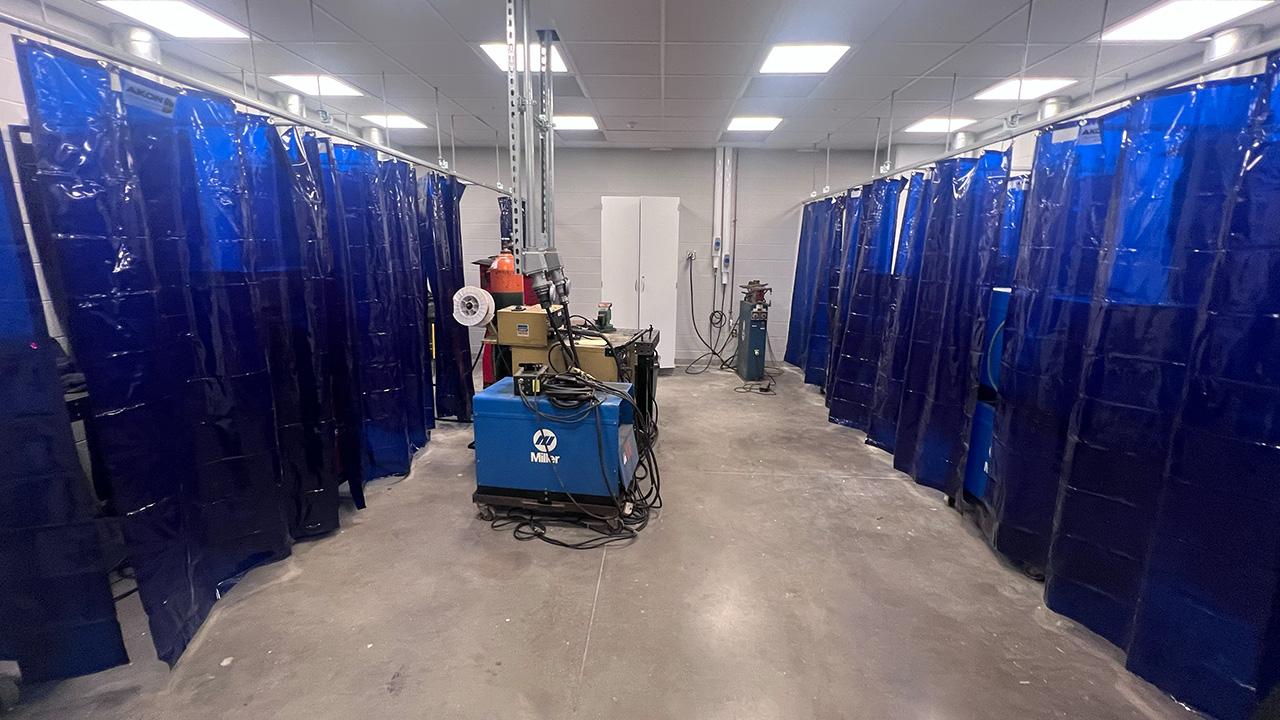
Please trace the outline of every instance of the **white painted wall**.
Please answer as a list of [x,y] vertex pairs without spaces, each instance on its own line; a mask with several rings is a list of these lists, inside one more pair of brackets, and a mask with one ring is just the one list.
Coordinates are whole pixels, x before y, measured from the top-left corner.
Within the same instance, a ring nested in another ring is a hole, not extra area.
[[[592,149],[558,149],[556,157],[557,244],[574,286],[571,303],[579,313],[590,315],[600,298],[600,197],[604,195],[668,195],[681,197],[679,257],[694,251],[695,316],[704,332],[710,307],[710,260],[714,149],[668,151]],[[779,357],[785,343],[802,202],[812,190],[827,184],[826,153],[744,149],[739,151],[737,239],[737,283],[757,278],[774,286],[770,336]],[[477,259],[498,250],[497,194],[474,186],[466,191],[461,207],[465,255]],[[689,360],[703,352],[691,322],[687,271],[682,265],[677,310],[679,329],[673,345],[677,360]],[[871,175],[872,154],[861,152],[832,152],[830,181],[831,187],[846,187]],[[489,183],[498,180],[493,149],[457,149],[457,170]],[[425,157],[436,155],[433,148],[409,151]],[[469,282],[478,283],[478,270],[468,269]],[[505,170],[505,151],[500,159]]]

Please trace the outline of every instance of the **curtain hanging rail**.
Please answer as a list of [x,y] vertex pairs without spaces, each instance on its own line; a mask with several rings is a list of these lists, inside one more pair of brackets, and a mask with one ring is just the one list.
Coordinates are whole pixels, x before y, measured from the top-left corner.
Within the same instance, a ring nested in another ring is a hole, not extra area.
[[452,176],[468,184],[485,188],[501,195],[510,195],[506,190],[390,147],[369,142],[352,133],[328,126],[307,118],[295,115],[260,100],[167,68],[159,64],[127,54],[91,39],[76,36],[43,23],[18,17],[0,9],[0,23],[31,32],[122,65],[146,71],[195,89],[223,95],[240,104],[279,118],[293,124],[307,127],[353,144],[368,147],[392,157],[427,168],[438,173]]
[[1011,130],[1007,130],[962,147],[906,165],[893,167],[889,172],[874,174],[865,181],[846,188],[836,189],[803,199],[800,204],[841,195],[867,182],[895,176],[910,171],[924,168],[949,158],[972,152],[993,144],[1006,141],[1068,120],[1075,119],[1135,98],[1146,93],[1189,81],[1213,72],[1269,55],[1280,50],[1280,36],[1237,52],[1127,88],[1119,96],[1090,102],[1070,109],[1064,113]]

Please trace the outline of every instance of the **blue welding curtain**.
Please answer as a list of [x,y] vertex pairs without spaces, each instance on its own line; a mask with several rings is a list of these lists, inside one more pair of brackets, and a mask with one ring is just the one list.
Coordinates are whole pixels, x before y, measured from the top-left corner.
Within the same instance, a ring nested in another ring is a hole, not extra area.
[[304,140],[307,150],[319,172],[319,187],[323,196],[323,223],[332,261],[332,277],[326,288],[326,304],[332,311],[328,325],[330,356],[334,369],[334,399],[338,454],[341,479],[346,482],[356,508],[366,507],[363,489],[364,477],[363,462],[365,442],[359,353],[360,347],[352,340],[358,336],[355,296],[350,281],[351,261],[348,249],[347,228],[342,191],[338,168],[334,158],[334,145],[331,139],[308,135]]
[[[270,389],[246,295],[228,297],[245,286],[242,260],[238,252],[214,253],[204,234],[219,224],[217,200],[196,200],[198,148],[208,132],[223,140],[235,130],[177,105],[172,94],[152,97],[136,92],[122,102],[106,66],[19,38],[15,44],[31,119],[37,198],[32,203],[58,252],[54,258],[68,294],[68,335],[88,384],[92,431],[99,440],[105,468],[159,657],[174,663],[220,594],[252,565],[287,555],[289,536],[279,505]],[[126,125],[123,112],[135,113],[142,100],[150,101],[153,115],[163,120],[178,115],[182,132],[163,122],[139,117],[137,128]],[[250,339],[241,353],[217,351],[244,337]],[[135,168],[148,169],[142,180]]]
[[327,533],[338,527],[338,480],[336,460],[336,440],[331,417],[325,418],[321,405],[328,392],[320,386],[314,362],[316,327],[324,320],[321,310],[310,304],[303,264],[303,230],[295,220],[293,164],[276,128],[260,115],[238,114],[239,140],[245,185],[248,191],[246,217],[256,256],[253,273],[254,311],[265,339],[275,403],[276,432],[280,455],[283,498],[291,534],[295,539]]
[[838,358],[831,373],[834,379],[829,395],[830,421],[864,430],[868,427],[892,283],[893,246],[898,214],[897,210],[902,181],[882,179],[865,188],[861,221],[856,230],[856,251],[857,261],[851,272],[851,296],[846,304],[846,320],[839,326]]
[[908,182],[902,221],[898,233],[882,342],[879,352],[867,436],[867,443],[891,453],[895,452],[899,410],[902,397],[921,261],[923,236],[928,220],[933,185],[923,173],[914,173]]
[[935,366],[934,357],[941,342],[946,318],[944,312],[953,273],[953,260],[965,257],[952,252],[953,230],[958,212],[958,199],[967,197],[978,162],[970,158],[953,158],[939,163],[934,171],[929,192],[930,205],[921,246],[920,276],[915,295],[914,319],[911,326],[896,433],[894,468],[915,477],[923,420]]
[[806,203],[803,208],[798,247],[784,360],[797,367],[803,368],[808,342],[809,317],[812,304],[820,247],[817,238],[818,214],[824,203],[820,201]]
[[425,446],[428,439],[425,395],[426,389],[422,381],[426,357],[423,340],[420,298],[422,279],[416,203],[416,178],[411,164],[396,160],[386,160],[381,163],[382,187],[386,197],[388,238],[395,293],[400,364],[403,371],[404,398],[409,444],[414,451]]
[[452,300],[455,293],[465,285],[464,266],[458,204],[465,188],[456,178],[432,173],[421,180],[419,219],[423,268],[426,273],[435,309],[436,415],[470,422],[474,389],[469,333],[467,328],[453,321]]
[[278,160],[283,168],[280,191],[283,198],[283,232],[291,263],[299,269],[300,301],[304,311],[295,328],[299,353],[298,372],[303,401],[303,415],[307,418],[306,461],[317,483],[295,491],[290,498],[295,537],[322,534],[338,526],[339,485],[343,481],[339,456],[335,390],[338,373],[345,371],[345,366],[337,364],[331,329],[335,310],[329,303],[332,285],[336,283],[332,247],[326,233],[324,199],[320,184],[319,161],[307,140],[295,127],[283,133],[281,146],[272,146],[285,153]]
[[1149,553],[1172,427],[1184,390],[1199,300],[1206,284],[1226,202],[1243,160],[1242,131],[1260,83],[1255,77],[1162,91],[1134,102],[1129,117],[1092,301],[1079,395],[1071,419],[1046,578],[1047,606],[1076,620],[1121,647],[1129,646],[1146,557]]
[[[1151,542],[1129,645],[1128,667],[1185,702],[1226,720],[1242,720],[1280,681],[1280,544],[1276,540],[1276,519],[1280,514],[1280,369],[1279,365],[1280,284],[1275,281],[1280,263],[1280,217],[1280,115],[1280,68],[1273,56],[1246,138],[1243,171],[1230,192],[1222,231],[1186,250],[1206,249],[1212,259],[1207,286],[1186,288],[1186,299],[1200,290],[1185,397],[1174,421],[1167,474],[1151,534]],[[1190,163],[1213,178],[1230,173],[1230,151],[1221,166]],[[1224,89],[1233,103],[1245,101],[1242,88]],[[1223,123],[1239,118],[1234,112],[1213,114]],[[1182,299],[1171,282],[1164,298]],[[1185,252],[1175,242],[1175,255]]]
[[987,492],[992,521],[986,530],[990,544],[1013,563],[1034,575],[1042,574],[1046,564],[1068,422],[1076,398],[1089,316],[1088,310],[1124,131],[1130,110],[1124,108],[1098,118],[1075,120],[1052,126],[1039,135],[1029,186],[1022,237],[1009,303]]
[[[978,304],[982,299],[983,266],[992,258],[992,248],[999,244],[1001,218],[1008,176],[1008,153],[984,152],[971,172],[957,185],[951,229],[950,266],[941,298],[941,326],[929,371],[928,386],[920,420],[913,477],[919,483],[942,491],[951,497],[958,497],[966,463],[970,431],[968,420],[976,394],[976,383],[970,384],[973,344]],[[922,297],[917,312],[921,311],[928,301]],[[979,339],[984,328],[977,328]]]
[[0,658],[17,661],[24,681],[34,682],[90,673],[128,662],[107,576],[109,565],[102,535],[107,528],[99,521],[96,503],[77,458],[62,387],[55,365],[60,350],[49,336],[6,155],[0,145],[0,427],[0,453],[10,460],[0,465],[0,591]]
[[854,288],[859,250],[858,235],[865,208],[870,199],[870,186],[851,190],[844,204],[844,216],[842,224],[841,257],[839,264],[838,291],[830,313],[831,317],[827,366],[831,370],[826,375],[823,390],[825,404],[830,407],[831,399],[830,391],[835,380],[835,368],[839,357],[840,343],[836,339],[843,338],[845,322]]
[[410,442],[398,323],[400,298],[396,288],[391,244],[387,232],[388,223],[386,199],[376,152],[368,148],[335,143],[333,149],[340,190],[349,264],[347,278],[349,296],[353,299],[355,350],[363,441],[359,457],[362,480],[366,482],[382,477],[408,474],[412,452]]
[[808,321],[807,344],[804,356],[804,383],[824,386],[829,355],[830,329],[835,306],[838,301],[841,252],[843,239],[844,208],[849,196],[841,195],[820,202],[823,208],[817,215],[817,241],[819,245],[819,254],[815,274],[815,282]]

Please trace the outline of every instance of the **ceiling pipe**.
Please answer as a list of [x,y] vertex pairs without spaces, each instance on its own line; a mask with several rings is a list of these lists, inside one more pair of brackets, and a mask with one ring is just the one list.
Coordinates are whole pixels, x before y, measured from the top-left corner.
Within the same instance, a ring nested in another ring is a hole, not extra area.
[[1044,121],[1061,114],[1070,109],[1071,103],[1071,97],[1064,95],[1045,97],[1039,103],[1037,117],[1037,121]]
[[[1262,25],[1244,25],[1224,29],[1216,32],[1211,36],[1206,44],[1203,56],[1203,62],[1212,62],[1256,46],[1262,40]],[[1203,80],[1212,80],[1253,75],[1265,71],[1267,61],[1263,58],[1259,58],[1204,76]]]
[[161,64],[161,52],[157,37],[151,30],[144,27],[118,23],[110,25],[110,38],[113,47],[130,55],[157,64]]
[[386,134],[383,128],[376,126],[369,126],[361,129],[360,133],[362,138],[373,145],[382,146],[386,145]]
[[307,115],[305,104],[301,94],[292,92],[280,92],[275,95],[276,104],[287,112],[300,117],[306,117]]
[[953,151],[976,143],[978,138],[973,131],[961,131],[952,132],[949,150]]

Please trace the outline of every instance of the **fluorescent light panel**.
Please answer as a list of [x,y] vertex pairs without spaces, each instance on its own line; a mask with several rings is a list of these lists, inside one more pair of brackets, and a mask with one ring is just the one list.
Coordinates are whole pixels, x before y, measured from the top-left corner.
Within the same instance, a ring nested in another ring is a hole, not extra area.
[[174,37],[187,38],[208,38],[243,39],[249,37],[244,31],[219,17],[191,4],[178,0],[99,0],[102,6],[122,14]]
[[[504,43],[484,43],[479,46],[503,73],[508,70],[508,46]],[[553,45],[551,49],[551,61],[552,71],[556,73],[567,73],[568,69],[559,51],[557,46]],[[524,45],[520,43],[517,47],[517,71],[521,72],[525,69],[522,50]],[[529,56],[532,63],[529,67],[536,68],[539,63],[537,56],[538,46],[533,46],[530,51]]]
[[1021,80],[1014,78],[996,84],[976,95],[975,100],[1034,100],[1060,89],[1076,84],[1076,80],[1068,78],[1036,78],[1028,77]]
[[320,96],[333,97],[346,96],[350,97],[363,96],[362,92],[334,77],[329,75],[287,74],[269,76],[274,80],[310,96]]
[[975,123],[975,119],[964,118],[930,117],[921,120],[905,128],[903,132],[922,133],[944,133],[958,130]]
[[1272,0],[1171,0],[1110,28],[1102,36],[1102,40],[1115,42],[1136,41],[1174,41],[1181,40],[1271,4]]
[[777,45],[773,46],[760,69],[761,74],[822,74],[828,72],[851,47],[847,45],[821,44],[811,45]]
[[424,129],[429,126],[407,115],[401,114],[389,114],[387,115],[375,114],[373,115],[362,115],[363,119],[385,128],[396,129]]
[[782,119],[778,117],[755,117],[742,116],[732,118],[728,126],[727,130],[731,132],[768,132],[774,130],[778,125]]
[[553,119],[553,128],[558,131],[575,130],[598,130],[598,125],[594,117],[587,115],[580,116],[576,115],[556,115]]

